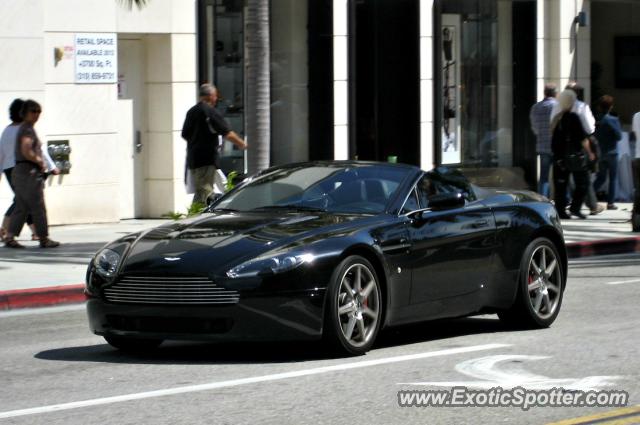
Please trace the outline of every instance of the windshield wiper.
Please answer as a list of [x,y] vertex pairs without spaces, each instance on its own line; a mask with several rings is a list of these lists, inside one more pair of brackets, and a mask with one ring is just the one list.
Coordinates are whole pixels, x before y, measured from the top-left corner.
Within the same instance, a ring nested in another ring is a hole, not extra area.
[[318,207],[307,206],[296,204],[283,204],[281,205],[271,205],[261,206],[253,209],[253,210],[272,209],[283,209],[299,211],[309,211],[322,212],[326,212],[326,209]]
[[224,212],[239,212],[239,210],[230,208],[215,208],[215,207],[211,210],[209,211],[213,212],[217,211]]

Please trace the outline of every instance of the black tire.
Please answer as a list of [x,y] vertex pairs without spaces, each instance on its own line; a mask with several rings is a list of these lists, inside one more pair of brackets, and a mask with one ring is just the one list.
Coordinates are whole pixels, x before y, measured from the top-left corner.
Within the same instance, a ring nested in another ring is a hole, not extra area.
[[[381,325],[384,305],[380,283],[374,267],[366,258],[354,254],[344,259],[335,269],[327,292],[327,300],[325,304],[324,335],[325,341],[342,352],[354,355],[361,355],[367,352],[374,343]],[[350,294],[348,288],[352,289]]]
[[522,257],[518,277],[516,298],[511,308],[498,313],[499,318],[508,325],[518,328],[542,328],[549,327],[556,319],[561,307],[565,285],[564,269],[561,258],[556,247],[549,239],[541,237],[534,240],[526,247]]
[[104,338],[108,344],[122,351],[131,352],[144,352],[152,350],[158,347],[163,341],[159,339],[145,339],[116,336],[111,335],[109,336],[104,336]]

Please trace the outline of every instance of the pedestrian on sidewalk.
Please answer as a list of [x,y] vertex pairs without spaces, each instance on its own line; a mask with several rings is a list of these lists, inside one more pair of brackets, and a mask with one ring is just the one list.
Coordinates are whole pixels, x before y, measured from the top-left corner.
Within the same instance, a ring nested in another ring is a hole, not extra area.
[[555,115],[551,124],[552,140],[552,150],[554,157],[553,171],[554,183],[555,206],[560,217],[565,219],[570,218],[566,211],[566,192],[569,179],[572,175],[575,184],[575,188],[569,210],[571,214],[581,219],[587,218],[580,211],[589,183],[589,173],[587,169],[588,163],[584,153],[585,151],[589,160],[593,161],[595,156],[589,147],[588,134],[584,129],[580,117],[573,110],[578,96],[571,90],[564,90],[560,95],[558,100],[560,112]]
[[213,192],[215,176],[218,166],[219,135],[232,142],[240,149],[247,149],[247,144],[239,135],[232,130],[227,122],[218,112],[215,107],[218,97],[217,88],[210,84],[202,84],[199,91],[200,101],[187,112],[181,135],[187,142],[187,171],[191,173],[195,189],[193,203],[206,203],[208,198]]
[[[588,169],[589,182],[585,198],[585,204],[589,209],[591,215],[597,215],[605,209],[602,205],[598,204],[595,192],[592,183],[595,178],[599,149],[597,140],[594,136],[595,130],[595,118],[589,105],[584,102],[584,88],[575,81],[571,81],[565,86],[565,90],[572,90],[576,95],[576,100],[571,110],[573,113],[577,114],[583,127],[584,131],[588,134],[590,147],[596,158],[590,161]],[[556,103],[551,114],[551,121],[561,111]]]
[[607,210],[614,210],[618,208],[615,204],[615,193],[617,181],[618,155],[617,145],[622,137],[622,129],[618,118],[610,114],[614,104],[614,98],[609,95],[604,95],[598,101],[598,108],[601,117],[598,121],[596,129],[595,135],[599,142],[602,153],[602,157],[599,163],[599,169],[597,177],[594,183],[594,190],[600,188],[608,177],[609,181],[607,195]]
[[544,196],[549,197],[549,173],[552,162],[550,119],[552,110],[557,103],[556,97],[557,95],[557,89],[555,84],[550,83],[545,85],[544,92],[544,99],[531,107],[530,112],[530,122],[531,128],[536,137],[536,151],[539,157],[540,171],[538,182],[538,192]]
[[[8,183],[12,191],[14,191],[12,173],[15,166],[15,146],[18,130],[23,120],[20,113],[25,100],[16,97],[9,107],[9,114],[11,122],[4,130],[0,138],[0,171],[4,171]],[[13,202],[6,211],[0,227],[0,241],[4,241],[9,224],[9,219],[16,206],[16,200],[14,196]],[[46,150],[43,150],[49,173],[56,175],[61,173]],[[26,221],[32,232],[32,240],[39,240],[33,222],[32,216],[28,214]]]
[[14,239],[20,232],[28,215],[32,215],[40,243],[41,248],[51,248],[59,246],[58,242],[49,239],[48,226],[44,196],[44,173],[47,169],[42,152],[42,145],[35,131],[34,126],[39,119],[42,110],[40,105],[35,100],[26,100],[21,109],[21,115],[23,122],[18,129],[15,144],[15,156],[16,164],[12,172],[12,176],[16,198],[16,206],[10,218],[9,227],[4,245],[11,248],[25,248]]

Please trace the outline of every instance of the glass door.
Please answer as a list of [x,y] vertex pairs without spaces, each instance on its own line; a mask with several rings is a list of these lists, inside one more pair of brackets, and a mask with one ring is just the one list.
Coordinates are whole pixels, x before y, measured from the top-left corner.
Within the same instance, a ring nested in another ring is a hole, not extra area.
[[[244,137],[244,35],[243,0],[216,0],[215,4],[214,35],[214,84],[218,87],[219,99],[216,107],[229,123],[234,131]],[[240,173],[245,173],[245,152],[238,149],[232,143],[222,143],[220,159],[220,166],[226,174],[234,170]]]
[[[199,49],[200,64],[199,69],[201,83],[212,82],[218,89],[218,101],[216,108],[229,123],[233,131],[244,137],[245,129],[244,103],[245,99],[244,70],[244,0],[201,0],[199,22],[200,22]],[[231,143],[221,141],[220,156],[220,167],[227,174],[234,170],[241,174],[246,172],[246,151],[239,150]]]

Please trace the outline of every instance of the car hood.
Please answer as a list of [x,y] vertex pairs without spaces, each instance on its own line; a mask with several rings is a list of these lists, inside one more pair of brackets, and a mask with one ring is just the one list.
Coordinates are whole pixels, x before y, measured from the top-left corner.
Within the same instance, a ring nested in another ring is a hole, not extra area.
[[340,232],[357,225],[363,220],[371,220],[372,216],[319,213],[289,213],[270,211],[268,212],[226,213],[220,212],[202,215],[195,219],[175,222],[152,229],[142,234],[132,245],[127,254],[120,272],[124,274],[159,276],[167,273],[185,275],[208,275],[222,273],[240,262],[307,237],[314,236],[325,237],[334,232]]

